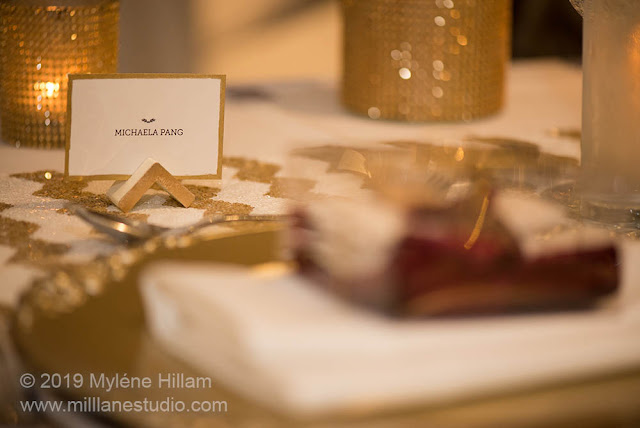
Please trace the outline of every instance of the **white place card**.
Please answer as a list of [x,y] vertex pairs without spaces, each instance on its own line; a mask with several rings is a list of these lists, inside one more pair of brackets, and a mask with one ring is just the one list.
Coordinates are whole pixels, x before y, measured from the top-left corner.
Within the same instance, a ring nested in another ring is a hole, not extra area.
[[221,176],[224,118],[225,76],[180,74],[87,74],[69,76],[68,126],[65,166],[65,177],[72,179],[127,179],[146,158],[153,158],[177,178],[198,178],[215,179]]

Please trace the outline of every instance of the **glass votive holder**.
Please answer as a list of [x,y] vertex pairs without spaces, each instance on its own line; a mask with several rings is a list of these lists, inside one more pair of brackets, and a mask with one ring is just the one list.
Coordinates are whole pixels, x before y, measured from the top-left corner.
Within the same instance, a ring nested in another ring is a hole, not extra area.
[[3,0],[0,4],[0,105],[2,140],[18,147],[59,148],[64,147],[66,138],[67,74],[72,73],[113,73],[117,71],[119,0]]
[[581,175],[577,192],[583,216],[600,222],[622,227],[638,228],[640,224],[640,119],[640,8],[637,0],[585,0],[580,2],[571,0],[582,11],[584,20],[583,75],[583,107],[581,161]]
[[511,25],[511,0],[342,0],[344,23],[342,102],[348,109],[375,119],[388,119],[410,121],[465,121],[499,112],[503,103],[505,72],[510,55]]

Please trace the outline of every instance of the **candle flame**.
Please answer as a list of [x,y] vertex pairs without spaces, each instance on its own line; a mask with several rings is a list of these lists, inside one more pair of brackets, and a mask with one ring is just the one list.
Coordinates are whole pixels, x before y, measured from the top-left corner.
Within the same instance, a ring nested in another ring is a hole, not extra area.
[[42,92],[42,95],[48,98],[57,98],[59,93],[60,87],[60,83],[56,82],[36,82],[34,85],[34,89]]

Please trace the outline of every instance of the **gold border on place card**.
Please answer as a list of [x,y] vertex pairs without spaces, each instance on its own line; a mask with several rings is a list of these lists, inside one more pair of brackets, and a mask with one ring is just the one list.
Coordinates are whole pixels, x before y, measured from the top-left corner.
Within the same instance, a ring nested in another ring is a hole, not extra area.
[[203,79],[217,79],[221,80],[219,119],[218,142],[218,157],[217,174],[174,176],[178,179],[221,179],[222,173],[223,140],[224,134],[224,111],[226,96],[226,75],[193,74],[181,73],[112,73],[108,74],[68,74],[67,109],[67,115],[68,121],[66,133],[64,178],[68,180],[76,181],[107,180],[126,180],[130,178],[131,174],[74,175],[69,175],[69,160],[72,112],[72,97],[73,83],[76,80],[95,79],[151,79],[155,78],[186,79],[196,78]]

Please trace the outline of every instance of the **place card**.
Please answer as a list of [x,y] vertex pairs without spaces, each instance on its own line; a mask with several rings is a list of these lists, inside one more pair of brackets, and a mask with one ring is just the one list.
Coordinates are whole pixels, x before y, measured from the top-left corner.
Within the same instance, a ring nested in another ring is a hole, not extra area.
[[89,179],[127,180],[146,159],[153,158],[177,179],[191,178],[220,179],[221,172],[224,120],[225,76],[216,75],[169,74],[86,74],[82,75],[69,75],[68,129],[65,164],[65,177],[76,180]]

